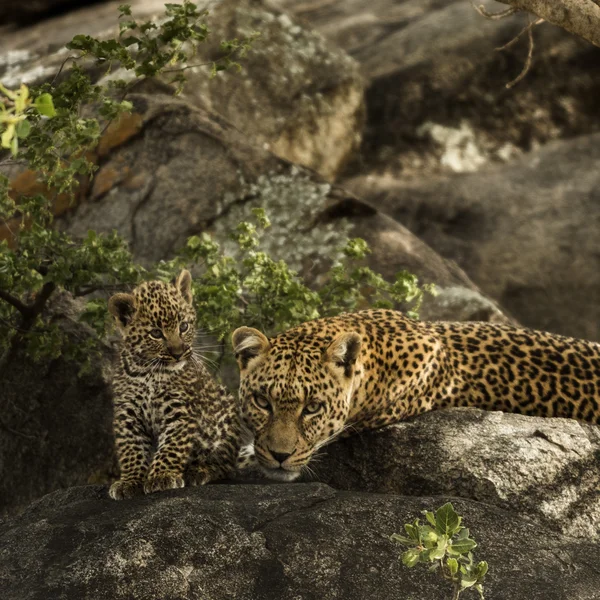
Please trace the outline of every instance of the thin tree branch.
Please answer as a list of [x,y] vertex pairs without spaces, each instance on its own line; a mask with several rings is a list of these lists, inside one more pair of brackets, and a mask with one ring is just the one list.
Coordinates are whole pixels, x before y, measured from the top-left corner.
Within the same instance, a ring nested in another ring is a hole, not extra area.
[[488,19],[493,20],[499,20],[510,16],[518,12],[518,8],[511,7],[505,10],[496,13],[492,13],[487,10],[483,4],[477,5],[473,0],[470,1],[474,9],[482,16]]
[[518,10],[527,11],[588,41],[600,48],[600,5],[593,0],[498,0],[502,3],[506,4]]
[[521,72],[515,79],[510,82],[506,84],[506,88],[511,88],[524,78],[531,66],[534,46],[533,35],[532,29],[531,22],[527,28],[529,43],[529,48],[528,53],[525,64]]
[[0,289],[0,298],[10,304],[25,316],[30,312],[31,306],[27,305],[22,302],[17,298],[13,296],[9,293],[5,291]]

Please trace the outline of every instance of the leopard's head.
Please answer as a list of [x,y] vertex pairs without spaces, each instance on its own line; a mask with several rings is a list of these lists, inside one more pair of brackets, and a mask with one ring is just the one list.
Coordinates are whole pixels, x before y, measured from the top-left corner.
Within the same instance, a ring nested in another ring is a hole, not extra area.
[[157,281],[145,282],[135,288],[131,294],[119,293],[112,296],[109,301],[108,308],[123,336],[123,351],[138,369],[150,371],[155,368],[159,369],[176,370],[182,368],[192,355],[195,332],[196,314],[192,304],[191,275],[184,269],[172,283]]
[[346,425],[360,359],[361,337],[357,332],[327,332],[320,334],[307,328],[309,323],[270,339],[254,328],[242,327],[234,331],[232,339],[234,352],[240,369],[240,399],[242,418],[255,437],[255,452],[259,463],[267,475],[275,479],[290,481],[298,477],[318,449],[340,433]]

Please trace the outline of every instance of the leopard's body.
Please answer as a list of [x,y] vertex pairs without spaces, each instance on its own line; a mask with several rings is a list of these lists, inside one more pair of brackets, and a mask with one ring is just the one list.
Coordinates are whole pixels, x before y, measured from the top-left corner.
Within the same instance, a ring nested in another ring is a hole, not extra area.
[[143,492],[147,493],[191,485],[203,484],[226,476],[235,468],[241,441],[241,425],[236,402],[226,389],[212,378],[193,351],[196,315],[192,305],[189,273],[184,270],[175,283],[169,284],[157,281],[143,283],[130,294],[117,294],[110,299],[109,306],[123,335],[120,357],[113,380],[115,442],[121,470],[120,479],[110,487],[110,496],[116,499],[128,498]]
[[395,311],[371,310],[308,322],[269,339],[255,329],[241,328],[234,332],[233,343],[241,372],[240,393],[242,417],[255,436],[255,450],[259,462],[268,475],[285,480],[296,478],[317,449],[340,434],[385,426],[426,411],[456,406],[465,406],[551,417],[570,417],[600,424],[600,344],[527,329],[481,322],[420,322],[412,320]]

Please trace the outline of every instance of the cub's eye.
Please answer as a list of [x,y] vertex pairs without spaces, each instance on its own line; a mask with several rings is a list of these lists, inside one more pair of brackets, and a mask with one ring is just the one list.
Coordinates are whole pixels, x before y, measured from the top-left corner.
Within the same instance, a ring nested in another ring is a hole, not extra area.
[[306,405],[303,410],[303,414],[308,415],[310,415],[318,413],[323,408],[323,404],[319,402],[315,402],[313,401]]
[[162,339],[163,335],[162,331],[160,329],[156,328],[152,330],[151,330],[149,335],[154,339]]
[[257,395],[253,395],[253,401],[255,405],[259,408],[270,412],[271,410],[271,405],[269,401],[263,396]]
[[185,322],[181,322],[179,328],[180,332],[182,333],[186,332],[189,328],[189,323]]

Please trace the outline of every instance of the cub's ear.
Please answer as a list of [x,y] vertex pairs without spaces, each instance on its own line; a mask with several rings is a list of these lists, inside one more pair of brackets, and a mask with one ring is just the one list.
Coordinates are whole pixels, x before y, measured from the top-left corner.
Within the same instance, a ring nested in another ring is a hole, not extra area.
[[191,286],[192,280],[190,272],[184,268],[175,281],[175,285],[185,300],[188,304],[192,304],[192,290]]
[[362,338],[357,332],[347,332],[338,335],[331,343],[325,351],[324,356],[324,360],[344,369],[344,375],[349,378],[353,373],[353,368],[361,348]]
[[253,328],[245,327],[240,327],[233,332],[232,337],[232,341],[233,351],[241,371],[245,370],[251,360],[259,355],[267,352],[270,346],[269,342],[265,335]]
[[135,313],[136,309],[134,295],[122,293],[117,293],[110,298],[108,302],[108,311],[114,316],[119,327],[123,329],[129,324]]

